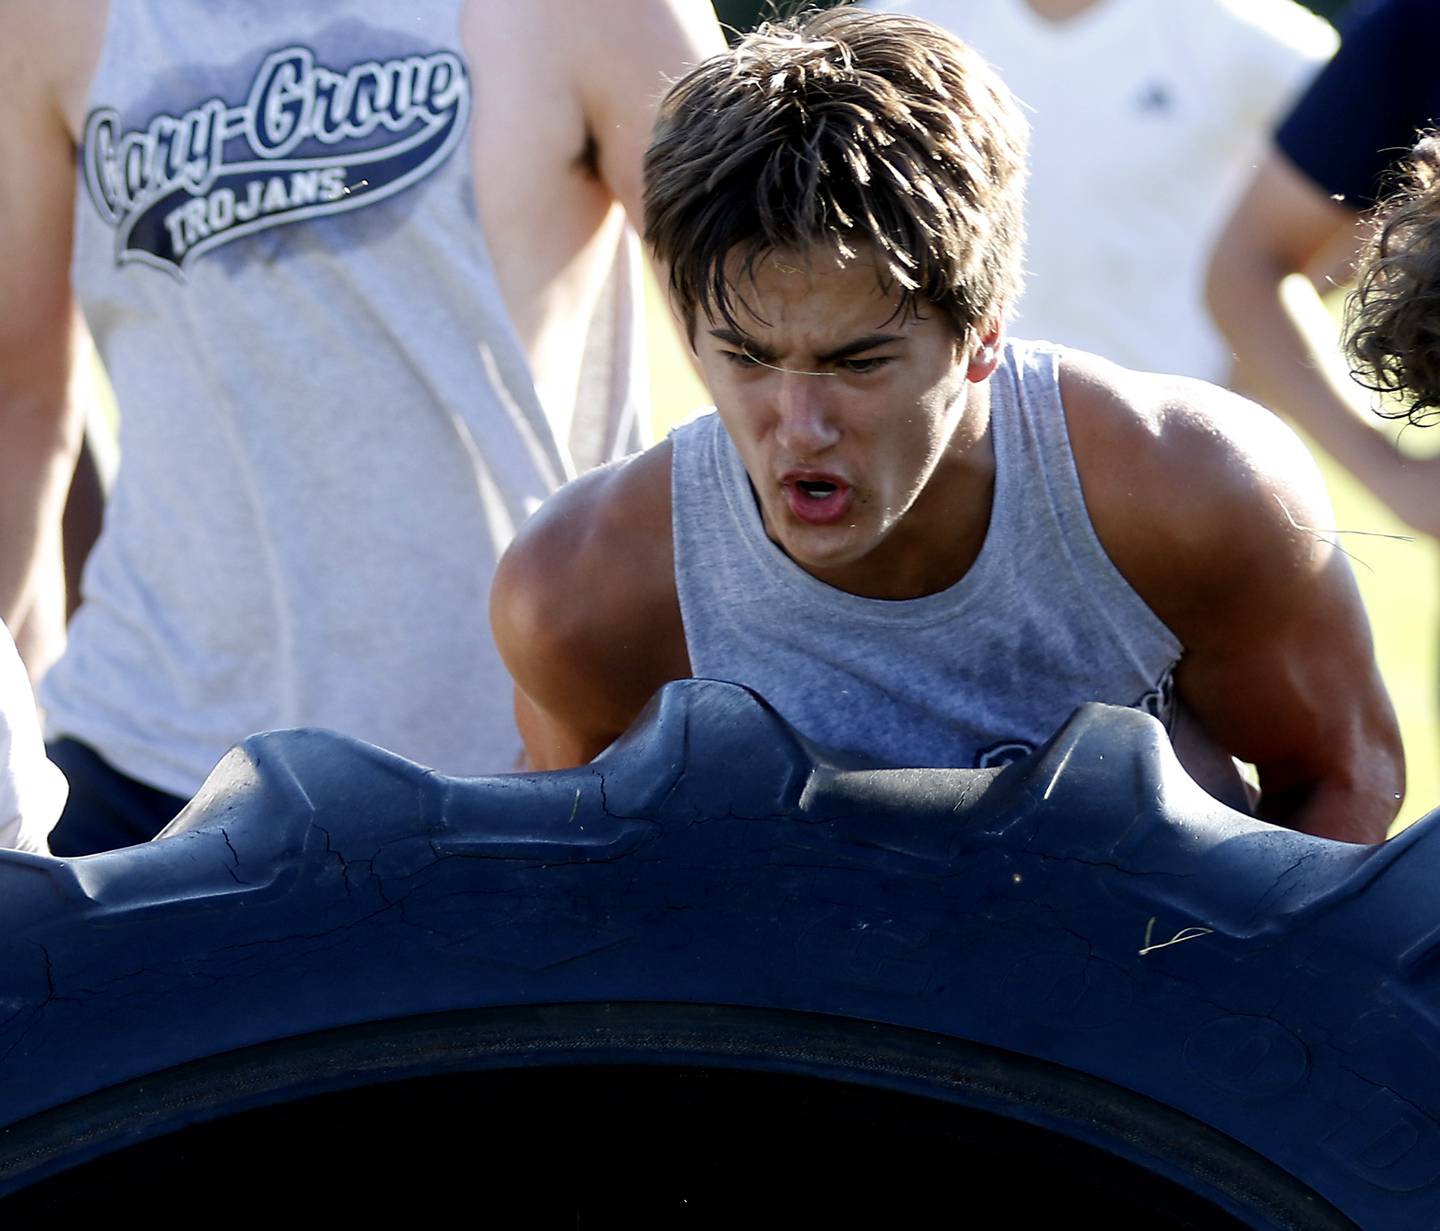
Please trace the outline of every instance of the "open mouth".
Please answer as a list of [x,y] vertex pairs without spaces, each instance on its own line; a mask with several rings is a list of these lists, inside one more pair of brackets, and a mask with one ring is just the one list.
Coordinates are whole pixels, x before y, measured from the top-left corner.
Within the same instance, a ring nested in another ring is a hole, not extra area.
[[802,480],[796,482],[795,486],[807,497],[814,500],[824,500],[832,496],[839,490],[837,485],[831,482]]
[[804,522],[820,525],[833,523],[845,516],[852,502],[853,492],[849,485],[840,480],[795,477],[785,480],[786,498],[793,516]]

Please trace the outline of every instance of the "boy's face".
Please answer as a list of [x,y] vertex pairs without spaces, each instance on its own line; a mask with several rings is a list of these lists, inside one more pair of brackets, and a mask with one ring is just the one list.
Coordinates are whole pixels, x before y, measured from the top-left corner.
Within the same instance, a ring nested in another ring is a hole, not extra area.
[[811,575],[852,592],[890,598],[916,597],[927,589],[918,579],[935,572],[925,554],[944,551],[953,541],[952,528],[942,524],[950,504],[932,485],[945,464],[974,442],[971,432],[956,432],[966,418],[968,382],[983,380],[993,369],[998,334],[982,341],[960,338],[945,313],[923,304],[918,314],[899,312],[899,290],[886,290],[874,254],[864,251],[843,264],[828,252],[770,253],[756,263],[753,282],[737,270],[732,301],[738,328],[700,311],[693,339],[721,418],[747,469],[769,537]]

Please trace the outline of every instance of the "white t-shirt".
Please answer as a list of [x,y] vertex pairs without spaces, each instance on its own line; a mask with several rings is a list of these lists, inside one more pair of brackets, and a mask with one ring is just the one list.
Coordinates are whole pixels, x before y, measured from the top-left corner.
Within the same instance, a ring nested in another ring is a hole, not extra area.
[[987,58],[1025,105],[1032,127],[1031,181],[1027,197],[1027,285],[1014,317],[1016,332],[1095,352],[1129,367],[1186,374],[1224,383],[1229,378],[1230,353],[1204,305],[1204,278],[1210,248],[1289,102],[1338,45],[1332,27],[1292,0],[1102,0],[1061,23],[1040,18],[1025,0],[876,0],[870,6],[909,13],[946,26]]
[[0,623],[0,847],[48,854],[47,836],[57,821],[69,791],[62,772],[45,756],[33,694],[23,665],[7,629]]

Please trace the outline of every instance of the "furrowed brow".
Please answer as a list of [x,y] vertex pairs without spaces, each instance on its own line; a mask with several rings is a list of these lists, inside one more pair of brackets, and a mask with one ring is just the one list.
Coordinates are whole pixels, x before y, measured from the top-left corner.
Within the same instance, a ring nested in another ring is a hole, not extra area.
[[773,361],[774,355],[755,341],[736,330],[725,328],[717,328],[709,331],[710,335],[720,342],[734,347],[743,353],[756,359],[768,362]]
[[822,363],[835,363],[881,346],[906,341],[906,336],[902,334],[876,333],[858,338],[830,352],[817,356]]

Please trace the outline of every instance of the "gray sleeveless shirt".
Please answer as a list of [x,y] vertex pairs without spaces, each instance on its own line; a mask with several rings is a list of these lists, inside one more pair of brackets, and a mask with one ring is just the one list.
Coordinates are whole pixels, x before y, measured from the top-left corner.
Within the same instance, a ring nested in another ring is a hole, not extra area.
[[490,639],[487,610],[492,569],[519,522],[568,475],[634,447],[640,377],[625,277],[634,267],[621,262],[594,332],[584,387],[596,396],[563,438],[542,410],[475,217],[466,144],[473,71],[459,55],[459,0],[113,0],[80,160],[72,278],[119,399],[121,462],[66,653],[41,690],[52,733],[80,737],[125,773],[173,793],[190,794],[228,746],[252,731],[298,724],[336,727],[448,772],[508,769],[518,752],[507,676]]
[[673,433],[673,514],[677,589],[694,675],[740,682],[755,689],[804,735],[829,748],[899,766],[983,767],[1007,762],[1037,747],[1085,700],[1142,707],[1168,722],[1173,714],[1172,673],[1183,647],[1111,563],[1091,525],[1074,462],[1059,392],[1058,351],[1038,344],[1010,342],[990,384],[996,478],[989,528],[979,556],[962,579],[943,592],[908,601],[873,600],[828,587],[792,562],[767,536],[741,460],[715,414]]

